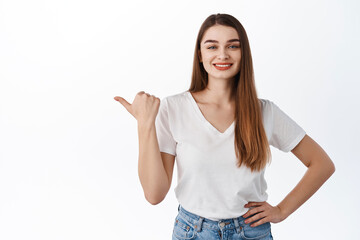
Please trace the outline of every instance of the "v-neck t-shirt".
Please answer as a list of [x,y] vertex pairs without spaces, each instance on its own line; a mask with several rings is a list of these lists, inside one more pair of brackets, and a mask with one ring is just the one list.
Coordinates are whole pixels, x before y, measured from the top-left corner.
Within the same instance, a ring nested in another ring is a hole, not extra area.
[[[266,191],[267,185],[264,175],[266,167],[258,172],[251,172],[249,168],[243,165],[239,168],[235,165],[237,161],[234,146],[234,135],[235,121],[223,132],[219,131],[205,118],[195,100],[188,90],[180,93],[165,97],[160,102],[159,110],[155,120],[156,133],[160,151],[174,155],[177,168],[177,184],[174,190],[178,203],[190,212],[209,219],[217,221],[223,219],[236,218],[246,213],[250,209],[243,206],[250,201],[262,202],[268,199]],[[289,152],[302,140],[306,133],[297,123],[286,114],[272,101],[259,98],[261,104],[263,123],[267,138],[270,145],[284,152]]]

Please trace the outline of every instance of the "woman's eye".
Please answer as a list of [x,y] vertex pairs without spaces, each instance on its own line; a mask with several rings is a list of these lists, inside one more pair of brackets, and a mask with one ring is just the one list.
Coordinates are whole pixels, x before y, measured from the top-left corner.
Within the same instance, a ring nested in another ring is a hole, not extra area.
[[[232,49],[238,48],[240,47],[236,45],[232,45],[230,46],[228,47],[230,48],[234,48]],[[215,46],[210,46],[206,49],[214,49],[217,47]]]

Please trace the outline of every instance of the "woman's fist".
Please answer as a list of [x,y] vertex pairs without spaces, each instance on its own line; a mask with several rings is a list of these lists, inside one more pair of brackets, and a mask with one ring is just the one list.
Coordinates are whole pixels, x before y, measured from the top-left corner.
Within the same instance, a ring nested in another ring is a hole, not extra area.
[[132,104],[128,103],[124,98],[118,96],[114,97],[115,100],[121,103],[132,116],[140,123],[150,123],[150,124],[154,123],[159,109],[160,103],[160,99],[143,91],[139,91],[141,92],[138,92]]

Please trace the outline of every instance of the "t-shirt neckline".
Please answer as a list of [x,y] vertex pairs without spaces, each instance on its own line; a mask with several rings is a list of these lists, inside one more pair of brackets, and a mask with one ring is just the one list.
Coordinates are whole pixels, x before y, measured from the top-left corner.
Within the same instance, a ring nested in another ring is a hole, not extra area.
[[205,117],[202,113],[194,98],[190,92],[191,91],[186,91],[187,96],[188,96],[195,111],[202,122],[209,128],[214,132],[220,136],[225,136],[232,132],[233,129],[235,124],[235,121],[233,121],[231,125],[223,132],[221,132],[210,123]]

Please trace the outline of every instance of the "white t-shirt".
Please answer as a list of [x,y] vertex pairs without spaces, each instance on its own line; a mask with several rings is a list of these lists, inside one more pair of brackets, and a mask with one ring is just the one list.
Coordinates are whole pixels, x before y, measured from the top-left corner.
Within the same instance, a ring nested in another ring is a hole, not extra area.
[[[234,144],[234,135],[235,121],[223,134],[207,121],[190,92],[185,90],[184,92],[166,97],[161,100],[158,114],[155,121],[156,132],[160,151],[171,154],[175,156],[178,176],[177,185],[174,190],[178,201],[186,210],[198,215],[215,221],[225,219],[238,217],[246,213],[250,209],[243,206],[250,201],[266,201],[268,197],[266,192],[267,186],[264,176],[265,169],[259,172],[251,172],[249,168],[243,165],[239,169],[236,165],[236,158]],[[288,152],[294,148],[306,134],[302,128],[276,105],[272,101],[258,98],[262,102],[263,120],[265,130],[269,144],[284,152]]]

